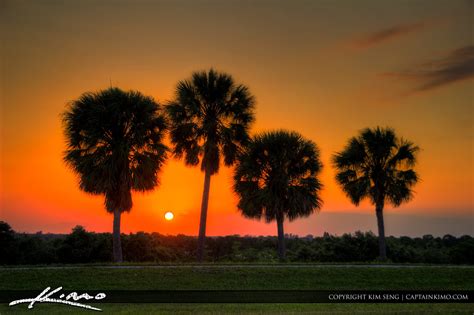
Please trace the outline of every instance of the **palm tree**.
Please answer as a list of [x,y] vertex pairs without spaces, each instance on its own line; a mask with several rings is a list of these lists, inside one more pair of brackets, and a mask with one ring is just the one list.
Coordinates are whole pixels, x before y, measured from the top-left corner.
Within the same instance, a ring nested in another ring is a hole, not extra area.
[[181,81],[177,84],[175,100],[170,103],[166,108],[171,123],[170,132],[174,155],[178,158],[184,157],[185,164],[195,166],[201,162],[201,169],[205,174],[201,210],[197,256],[198,261],[202,261],[204,253],[204,247],[208,204],[211,176],[217,173],[219,169],[221,156],[225,166],[232,166],[240,149],[249,139],[249,128],[254,119],[253,109],[254,105],[254,98],[246,86],[235,83],[233,78],[229,74],[223,73],[211,69],[207,72],[195,72],[190,79]]
[[378,127],[374,129],[367,128],[361,131],[359,136],[351,138],[342,152],[336,153],[333,157],[333,162],[337,170],[336,180],[350,200],[357,206],[363,198],[368,198],[375,207],[378,226],[379,240],[379,255],[382,260],[387,259],[386,251],[384,221],[383,216],[383,209],[386,202],[398,207],[403,202],[409,201],[413,196],[412,187],[418,182],[418,176],[412,168],[416,162],[416,154],[419,148],[409,141],[397,138],[393,129]]
[[307,217],[315,211],[320,209],[322,202],[319,195],[322,185],[317,177],[322,168],[318,149],[315,143],[305,139],[298,133],[281,130],[256,135],[239,158],[234,175],[234,190],[239,197],[238,208],[245,217],[258,219],[265,218],[266,222],[276,220],[278,233],[278,253],[280,260],[285,260],[285,247],[283,226],[285,218],[292,221],[300,217]]
[[151,190],[159,184],[158,174],[166,158],[167,148],[162,142],[166,127],[165,116],[161,114],[159,105],[150,97],[145,96],[136,91],[123,91],[118,88],[113,87],[97,92],[88,92],[83,94],[76,100],[72,101],[63,116],[67,145],[64,160],[79,177],[79,186],[81,190],[94,195],[105,195],[105,209],[114,215],[113,224],[113,257],[115,262],[122,262],[122,252],[120,236],[120,227],[121,213],[132,208],[131,190],[143,192]]

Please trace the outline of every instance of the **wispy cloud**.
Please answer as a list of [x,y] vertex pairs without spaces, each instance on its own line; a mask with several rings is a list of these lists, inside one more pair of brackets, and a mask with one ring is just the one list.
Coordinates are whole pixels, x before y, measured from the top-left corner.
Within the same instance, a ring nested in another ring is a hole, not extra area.
[[384,73],[383,75],[405,80],[415,81],[415,86],[411,89],[410,93],[422,92],[431,90],[453,83],[468,79],[474,78],[474,46],[470,45],[453,50],[442,57],[413,66],[413,69],[395,72]]
[[364,49],[389,41],[399,38],[406,35],[420,31],[428,26],[429,22],[420,22],[416,23],[406,24],[401,24],[397,25],[387,28],[368,34],[360,36],[354,39],[350,43],[350,47],[357,49]]

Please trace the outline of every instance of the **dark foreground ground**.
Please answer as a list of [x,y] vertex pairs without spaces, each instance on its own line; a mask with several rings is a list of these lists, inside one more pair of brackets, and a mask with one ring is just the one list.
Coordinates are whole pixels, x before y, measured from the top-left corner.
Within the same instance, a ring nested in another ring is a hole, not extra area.
[[[126,289],[183,290],[250,290],[254,289],[273,290],[335,290],[339,289],[380,290],[420,289],[445,290],[474,290],[474,267],[431,266],[401,267],[307,265],[294,266],[270,265],[234,266],[218,265],[194,266],[165,266],[159,267],[147,266],[114,268],[97,266],[46,268],[0,268],[0,290],[32,289],[41,291],[48,286],[55,288],[61,285],[64,289],[84,292],[91,290]],[[135,304],[87,303],[102,309],[104,313],[113,314],[474,314],[474,305],[470,304],[277,304]],[[36,304],[33,310],[28,310],[26,304],[10,307],[3,303],[0,307],[0,314],[38,314],[91,313],[91,311],[60,305]]]

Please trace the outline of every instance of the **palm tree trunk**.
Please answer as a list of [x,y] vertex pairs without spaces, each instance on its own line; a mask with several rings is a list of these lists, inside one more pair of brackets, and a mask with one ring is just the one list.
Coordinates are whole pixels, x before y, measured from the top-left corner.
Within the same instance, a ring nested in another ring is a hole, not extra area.
[[207,168],[205,172],[204,186],[202,198],[201,211],[200,222],[198,242],[197,257],[197,262],[202,262],[204,255],[205,240],[206,234],[206,225],[208,205],[210,186],[211,176],[210,172]]
[[113,256],[114,262],[122,262],[123,260],[121,242],[120,222],[121,220],[121,211],[117,210],[114,211],[113,230]]
[[379,201],[376,205],[376,212],[378,228],[379,242],[379,258],[382,260],[386,260],[387,258],[386,252],[385,233],[384,225],[383,212],[384,203]]
[[284,236],[284,226],[283,228],[284,219],[283,215],[277,215],[277,219],[278,239],[278,253],[279,259],[280,261],[284,261],[286,257],[286,252]]

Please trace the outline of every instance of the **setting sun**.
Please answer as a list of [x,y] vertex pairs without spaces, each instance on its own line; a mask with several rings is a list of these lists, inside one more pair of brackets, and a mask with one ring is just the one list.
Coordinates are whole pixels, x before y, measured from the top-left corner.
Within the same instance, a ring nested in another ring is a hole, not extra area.
[[171,212],[166,212],[164,216],[167,221],[169,221],[173,220],[174,216],[175,215]]

